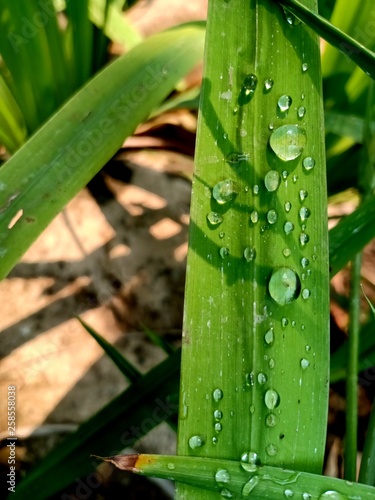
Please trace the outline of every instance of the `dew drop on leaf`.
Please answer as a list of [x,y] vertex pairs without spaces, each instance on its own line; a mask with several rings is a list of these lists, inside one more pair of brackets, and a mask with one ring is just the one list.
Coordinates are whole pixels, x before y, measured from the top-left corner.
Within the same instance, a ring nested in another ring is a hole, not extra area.
[[289,161],[298,158],[302,153],[306,143],[306,134],[305,130],[297,125],[284,125],[274,130],[270,138],[270,145],[275,154],[283,161]]
[[223,220],[223,218],[219,213],[211,211],[207,215],[207,219],[210,224],[215,226],[220,224]]
[[300,106],[297,111],[297,114],[299,118],[303,118],[306,112],[306,108],[304,106]]
[[255,472],[260,464],[260,459],[257,453],[255,452],[249,451],[251,452],[246,452],[241,455],[240,464],[242,468],[248,472]]
[[277,221],[277,212],[274,210],[269,210],[267,214],[267,221],[271,224],[275,224]]
[[266,447],[266,453],[270,456],[274,456],[278,453],[278,449],[277,446],[271,443]]
[[216,201],[220,204],[224,204],[232,200],[236,195],[235,187],[234,183],[231,179],[227,179],[220,182],[215,185],[213,189],[213,196]]
[[285,258],[286,256],[286,258],[289,257],[291,254],[291,250],[288,248],[284,248],[282,252]]
[[190,438],[188,443],[190,448],[193,449],[203,446],[204,442],[203,438],[201,436],[195,435]]
[[292,498],[294,495],[294,491],[290,489],[286,489],[285,491],[284,489],[284,496],[287,498]]
[[242,496],[246,497],[250,495],[250,494],[255,488],[258,485],[259,481],[259,477],[258,475],[254,475],[247,483],[245,483],[242,489]]
[[221,483],[227,484],[230,483],[231,479],[230,473],[225,469],[221,469],[217,471],[215,475],[215,481],[220,484]]
[[299,212],[299,214],[301,221],[305,221],[310,217],[311,213],[309,209],[305,207],[302,207]]
[[257,211],[253,211],[250,215],[251,222],[255,224],[258,222],[259,216]]
[[257,378],[260,385],[264,385],[267,381],[267,377],[264,373],[260,372],[262,373],[259,373]]
[[278,100],[278,106],[281,112],[286,112],[290,107],[292,103],[292,99],[290,96],[286,95],[282,95]]
[[256,256],[256,249],[254,248],[246,247],[244,251],[244,257],[247,262],[251,262],[251,261],[255,260]]
[[266,91],[270,91],[271,90],[274,83],[272,79],[269,78],[265,80],[264,85]]
[[274,341],[274,332],[273,328],[270,328],[266,333],[264,337],[264,339],[267,345],[272,345]]
[[347,500],[347,495],[344,495],[336,491],[330,490],[325,492],[319,496],[319,500]]
[[308,267],[310,263],[308,259],[304,257],[301,260],[301,264],[303,268],[304,268]]
[[272,273],[269,281],[268,288],[269,294],[276,303],[280,305],[285,305],[291,303],[299,296],[300,290],[300,281],[297,273],[288,267],[281,267],[275,269]]
[[264,400],[267,407],[267,408],[271,410],[278,406],[280,401],[279,394],[273,389],[269,389],[265,394]]
[[309,237],[306,233],[301,233],[299,239],[302,246],[306,245],[309,241],[310,238]]
[[306,171],[309,171],[313,169],[315,165],[315,160],[311,157],[305,157],[302,163]]
[[305,72],[308,70],[308,65],[307,63],[303,63],[302,66],[302,71]]
[[307,359],[303,358],[300,363],[302,369],[305,369],[309,367],[310,363]]
[[305,300],[309,298],[311,294],[310,290],[306,288],[304,289],[303,289],[301,294],[303,299],[305,299]]
[[285,221],[284,227],[284,231],[286,234],[290,234],[294,229],[294,224],[291,222],[287,221],[286,223]]
[[229,249],[226,247],[221,247],[219,251],[220,256],[223,258],[227,257],[229,254]]
[[221,389],[218,388],[213,391],[213,399],[217,402],[223,398],[223,393]]
[[258,80],[255,74],[250,74],[245,77],[243,88],[244,86],[245,95],[248,96],[254,93],[257,86]]
[[276,191],[278,188],[280,184],[280,177],[279,173],[275,170],[270,170],[265,176],[264,182],[265,184],[266,189],[270,192]]

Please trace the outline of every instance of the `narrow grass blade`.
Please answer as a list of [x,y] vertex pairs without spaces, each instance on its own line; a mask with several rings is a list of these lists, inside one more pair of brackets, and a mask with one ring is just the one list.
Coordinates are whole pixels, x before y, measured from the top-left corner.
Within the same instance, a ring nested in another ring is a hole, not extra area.
[[153,344],[161,348],[165,353],[169,355],[173,353],[175,350],[171,344],[163,339],[162,337],[144,325],[142,325],[142,328],[147,336],[151,341]]
[[13,96],[1,75],[0,76],[0,143],[5,146],[9,153],[14,153],[25,141],[27,132],[22,114]]
[[[48,499],[73,482],[81,478],[84,483],[90,484],[91,474],[95,472],[98,461],[89,458],[91,453],[106,454],[111,449],[115,455],[125,448],[132,446],[136,441],[163,421],[173,419],[179,406],[170,399],[178,392],[178,385],[180,365],[180,350],[176,352],[145,375],[91,418],[81,425],[77,431],[68,437],[48,454],[17,486],[16,492],[11,497],[15,499],[36,498],[40,500]],[[77,482],[77,491],[82,482]]]
[[96,457],[112,463],[120,469],[148,476],[164,478],[173,480],[215,492],[215,498],[220,498],[219,494],[225,498],[249,498],[253,500],[285,500],[285,498],[298,498],[312,500],[343,500],[353,498],[361,498],[361,500],[373,500],[375,493],[375,488],[361,484],[356,484],[334,478],[269,466],[259,466],[254,455],[245,454],[242,461],[235,461],[196,457],[182,457],[140,454],[142,455],[124,455],[108,457]]
[[365,443],[362,455],[361,465],[359,475],[358,481],[365,484],[375,487],[375,400],[374,400],[371,414],[370,419],[367,430]]
[[[90,82],[61,109],[0,169],[0,183],[3,188],[0,192],[0,279],[5,277],[26,250],[53,218],[64,206],[100,169],[120,147],[125,137],[131,134],[139,123],[146,119],[152,109],[164,99],[177,83],[194,65],[201,58],[204,32],[199,26],[186,26],[157,35],[147,40],[109,66]],[[21,217],[15,222],[14,216]]]
[[91,327],[81,319],[82,318],[77,317],[78,320],[85,329],[96,341],[119,369],[124,376],[131,382],[134,382],[139,379],[142,375],[122,354]]
[[[238,459],[244,451],[256,451],[262,463],[315,472],[321,472],[325,445],[328,386],[328,276],[325,166],[319,44],[318,38],[302,24],[290,25],[280,7],[274,1],[210,0],[208,13],[205,64],[198,129],[195,172],[193,186],[183,337],[183,352],[179,426],[178,455]],[[199,496],[196,490],[178,484],[178,498],[217,498],[217,496]],[[288,146],[289,133],[294,136],[298,151],[293,153]],[[313,9],[315,2],[305,2]]]
[[327,20],[312,11],[301,3],[296,0],[275,0],[285,7],[311,28],[319,35],[332,45],[349,57],[368,75],[375,79],[375,53],[334,26]]

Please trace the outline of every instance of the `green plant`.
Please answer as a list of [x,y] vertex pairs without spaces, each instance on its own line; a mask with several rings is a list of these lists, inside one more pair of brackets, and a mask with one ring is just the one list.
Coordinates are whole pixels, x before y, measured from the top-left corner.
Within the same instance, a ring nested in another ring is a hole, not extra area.
[[[352,186],[363,192],[363,178],[369,187],[359,208],[331,231],[328,266],[322,100],[318,40],[315,33],[272,0],[211,0],[208,20],[205,77],[203,84],[194,181],[181,385],[178,458],[147,456],[109,459],[128,470],[178,480],[178,498],[214,498],[225,497],[276,498],[373,498],[374,478],[367,465],[373,463],[373,437],[366,448],[360,477],[367,485],[351,485],[319,476],[323,463],[328,387],[328,281],[374,237],[373,151],[371,137],[374,101],[367,99],[370,78],[355,68],[349,56],[372,74],[374,35],[367,35],[366,50],[315,15],[316,2],[280,1],[347,55],[340,58],[329,48],[323,58],[327,126],[328,194],[340,192]],[[23,252],[67,201],[101,168],[129,132],[163,99],[197,58],[202,42],[201,29],[188,25],[145,42],[98,76],[76,95],[0,170],[3,209],[0,213],[2,278],[6,276]],[[157,394],[170,401],[174,401],[179,353],[173,353],[161,367],[142,378],[95,336],[134,385],[64,442],[19,487],[15,495],[37,490],[46,477],[59,477],[45,495],[56,491],[79,473],[86,474],[92,464],[79,465],[88,450],[100,454],[104,448],[125,445],[119,438],[122,406],[126,400],[128,420],[122,423],[122,431],[151,411]],[[366,24],[372,11],[372,2],[352,2],[353,25],[346,23],[346,2],[337,0],[332,18],[349,32],[367,33]],[[133,104],[129,97],[151,73],[160,68],[158,85],[133,107],[132,122],[124,124],[124,107]],[[374,341],[363,335],[374,323],[362,327],[358,365],[375,352]],[[72,151],[78,154],[86,137],[99,129],[102,138],[72,164]],[[347,344],[332,359],[336,379],[345,376]],[[353,178],[353,160],[365,165],[364,175]],[[347,478],[352,475],[355,445],[349,455]],[[349,376],[356,378],[358,369],[353,361]],[[107,91],[92,102],[97,87]],[[65,461],[68,473],[62,478],[59,468]],[[350,426],[356,429],[356,415],[352,410]],[[43,146],[56,130],[52,145]],[[375,434],[372,417],[368,436]],[[126,70],[128,88],[121,87]],[[103,130],[104,119],[114,126]],[[162,418],[173,420],[173,410]],[[129,445],[137,439],[130,435]],[[358,265],[353,274],[358,279]],[[340,175],[334,175],[340,164]]]

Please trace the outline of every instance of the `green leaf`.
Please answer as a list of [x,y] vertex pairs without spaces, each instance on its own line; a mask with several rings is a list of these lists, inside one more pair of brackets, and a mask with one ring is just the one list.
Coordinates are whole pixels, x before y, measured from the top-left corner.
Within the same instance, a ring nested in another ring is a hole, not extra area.
[[[4,278],[35,239],[64,206],[100,169],[120,147],[125,137],[131,134],[139,123],[146,119],[152,109],[164,99],[186,72],[194,66],[201,56],[204,32],[199,26],[184,26],[150,38],[116,61],[94,78],[45,124],[0,170],[0,266],[0,278]],[[21,216],[14,225],[14,217]]]

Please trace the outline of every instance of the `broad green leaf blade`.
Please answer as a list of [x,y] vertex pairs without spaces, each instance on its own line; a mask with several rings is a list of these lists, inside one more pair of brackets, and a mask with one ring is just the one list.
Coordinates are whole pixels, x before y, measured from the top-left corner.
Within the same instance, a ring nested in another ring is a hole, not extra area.
[[99,462],[89,457],[93,453],[106,455],[111,450],[118,454],[123,449],[131,446],[140,438],[163,421],[173,418],[177,411],[178,405],[171,400],[171,396],[178,392],[178,387],[180,363],[180,350],[176,352],[145,375],[112,401],[95,415],[80,426],[76,432],[64,439],[62,443],[55,448],[17,485],[16,491],[11,497],[17,499],[34,498],[40,500],[48,499],[79,478],[94,473]]
[[[309,471],[320,472],[324,456],[328,391],[328,257],[325,167],[319,43],[317,37],[302,24],[290,26],[280,6],[271,1],[239,0],[210,0],[208,14],[205,65],[197,140],[196,164],[193,188],[184,321],[178,455],[238,459],[245,450],[257,452],[262,463]],[[178,485],[178,498],[218,498],[207,493],[202,497],[188,487]]]
[[137,380],[141,377],[141,373],[113,346],[104,338],[85,322],[79,317],[77,319],[85,329],[96,341],[119,369],[124,376],[131,382],[135,382]]
[[310,10],[300,2],[296,0],[274,0],[284,6],[328,42],[350,58],[368,75],[375,79],[375,53],[334,26],[327,20]]
[[[4,278],[29,246],[62,208],[91,179],[119,148],[125,139],[168,94],[187,71],[191,69],[201,56],[204,37],[204,31],[198,26],[185,26],[152,37],[106,68],[80,91],[41,128],[0,170],[0,266],[0,278]],[[19,220],[15,221],[14,216],[20,216]]]
[[235,461],[196,457],[182,457],[140,454],[142,455],[123,455],[108,457],[96,457],[111,463],[120,469],[148,476],[172,479],[200,488],[216,492],[214,498],[248,498],[252,500],[285,500],[285,498],[294,498],[310,500],[342,500],[358,498],[362,500],[373,500],[375,493],[375,488],[361,484],[352,483],[340,479],[316,475],[299,471],[287,470],[270,466],[260,466],[255,455],[244,454],[243,461]]
[[343,219],[333,228],[329,231],[330,251],[330,273],[332,277],[350,261],[371,239],[375,237],[375,195],[373,195],[365,201],[351,214]]

